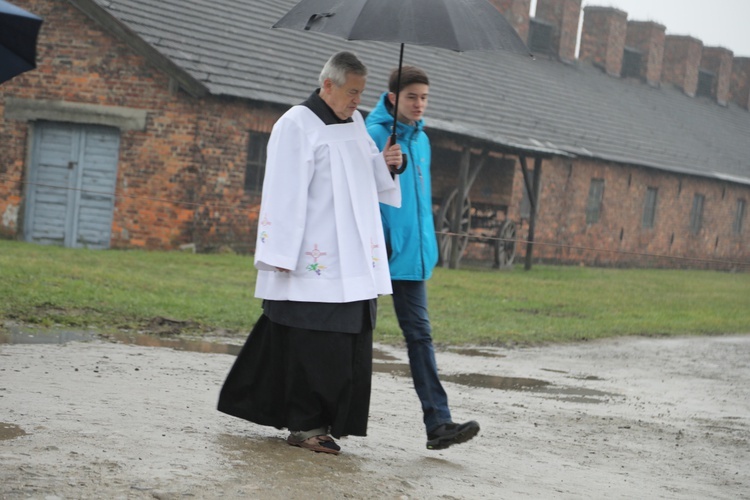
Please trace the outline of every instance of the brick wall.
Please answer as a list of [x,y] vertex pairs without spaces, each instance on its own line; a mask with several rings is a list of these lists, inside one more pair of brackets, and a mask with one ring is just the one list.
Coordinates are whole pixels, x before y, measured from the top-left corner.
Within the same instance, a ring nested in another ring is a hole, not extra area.
[[750,57],[735,57],[733,61],[730,88],[730,97],[733,102],[746,110],[750,110]]
[[699,67],[702,54],[703,45],[701,41],[692,37],[686,36],[668,35],[665,39],[665,47],[662,76],[662,82],[671,83],[682,90],[691,97],[695,96],[698,84]]
[[527,41],[529,28],[530,14],[530,8],[531,0],[489,0],[489,2],[497,8],[517,31],[522,40]]
[[[622,266],[689,267],[694,268],[706,265],[703,261],[714,259],[736,260],[749,258],[747,229],[742,236],[734,234],[732,226],[737,199],[747,199],[747,190],[729,183],[687,176],[677,176],[655,170],[583,159],[572,160],[554,159],[543,163],[541,204],[536,226],[534,256],[540,260],[556,262]],[[590,183],[593,178],[603,179],[605,184],[599,222],[586,224],[586,207]],[[649,187],[658,188],[658,196],[654,228],[642,228],[642,221],[646,192]],[[695,235],[690,230],[690,215],[695,192],[705,196],[702,229]],[[515,183],[516,199],[520,200],[522,185],[518,175]],[[518,237],[527,238],[527,227],[522,227]],[[522,244],[519,251],[521,255],[526,247]]]
[[[38,46],[38,68],[4,84],[0,93],[0,114],[7,96],[28,99],[72,102],[149,110],[146,130],[122,131],[111,245],[117,247],[174,248],[180,244],[195,243],[201,248],[212,248],[225,243],[247,249],[254,246],[258,198],[244,193],[244,174],[249,130],[269,130],[283,110],[253,107],[247,102],[233,102],[212,97],[197,99],[174,88],[166,74],[68,3],[43,0],[18,0],[16,4],[45,18]],[[5,140],[0,143],[0,194],[0,214],[22,213],[22,204],[29,152],[28,145],[32,127],[24,121],[0,120],[0,130]],[[19,236],[20,217],[5,216],[5,223],[0,219],[0,230],[6,236]]]
[[582,28],[580,52],[580,59],[591,62],[602,69],[608,74],[614,76],[620,76],[627,33],[627,14],[619,9],[588,6],[584,10],[584,19]]
[[626,46],[639,50],[643,56],[640,75],[649,85],[657,87],[660,85],[664,53],[664,48],[666,27],[660,24],[654,22],[628,21],[627,25]]
[[714,74],[713,84],[711,90],[711,95],[720,105],[726,105],[729,99],[732,70],[733,55],[732,51],[722,47],[704,47],[700,64],[700,67]]
[[538,0],[536,7],[536,18],[551,24],[556,28],[554,35],[554,50],[560,59],[566,61],[571,61],[575,60],[576,43],[577,39],[581,8],[581,0]]

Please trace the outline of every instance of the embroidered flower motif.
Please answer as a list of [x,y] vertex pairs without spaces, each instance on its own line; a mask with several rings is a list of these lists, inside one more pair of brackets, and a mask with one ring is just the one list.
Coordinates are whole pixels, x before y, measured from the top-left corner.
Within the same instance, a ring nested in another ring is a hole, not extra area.
[[323,270],[324,270],[328,267],[318,262],[318,259],[323,256],[327,255],[327,252],[322,252],[318,249],[318,245],[314,243],[314,247],[311,251],[305,252],[305,255],[311,256],[314,261],[305,268],[309,271],[315,272],[319,276],[321,275]]
[[320,276],[323,270],[327,268],[324,266],[318,263],[312,263],[308,265],[306,269],[309,271],[313,271],[319,276]]
[[376,249],[379,248],[379,245],[373,242],[372,237],[371,240],[371,250],[372,266],[374,270],[377,266],[377,263],[380,259],[376,255]]
[[[260,220],[259,224],[262,228],[267,226],[271,226],[272,224],[268,219],[266,214],[264,214],[262,219]],[[262,230],[260,234],[260,237],[261,243],[265,243],[266,241],[269,237],[268,232],[264,230]]]

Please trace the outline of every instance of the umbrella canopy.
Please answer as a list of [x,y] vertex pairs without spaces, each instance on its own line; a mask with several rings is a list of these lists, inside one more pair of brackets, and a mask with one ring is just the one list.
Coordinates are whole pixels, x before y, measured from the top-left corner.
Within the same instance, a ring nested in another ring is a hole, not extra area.
[[494,50],[507,50],[528,55],[528,49],[515,30],[500,12],[486,0],[303,0],[282,17],[273,27],[320,32],[351,40],[362,40],[394,42],[443,48],[455,51]]
[[[403,61],[404,44],[424,45],[458,51],[478,51],[503,50],[529,55],[529,50],[513,27],[497,9],[486,0],[302,0],[278,21],[272,27],[324,33],[349,40],[363,40],[401,43],[398,82]],[[391,143],[395,145],[398,102],[397,90],[394,114],[393,133]]]
[[0,0],[0,83],[8,80],[17,75],[36,67],[36,49],[38,33],[42,23],[41,18],[3,0]]

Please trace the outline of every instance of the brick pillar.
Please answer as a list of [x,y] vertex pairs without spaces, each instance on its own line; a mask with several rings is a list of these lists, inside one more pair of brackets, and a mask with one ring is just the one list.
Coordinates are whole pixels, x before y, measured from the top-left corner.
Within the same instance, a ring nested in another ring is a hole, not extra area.
[[524,42],[528,42],[528,37],[530,17],[530,10],[531,0],[490,0],[488,1],[499,10],[516,30]]
[[626,46],[636,49],[642,53],[643,57],[640,77],[644,79],[649,85],[656,87],[660,86],[663,63],[666,27],[660,24],[649,21],[629,21],[627,24]]
[[703,45],[701,41],[689,36],[667,35],[665,39],[665,47],[662,77],[663,82],[672,84],[684,91],[687,95],[694,97],[697,89],[699,68],[702,55]]
[[713,85],[711,90],[713,98],[722,106],[726,106],[729,100],[732,71],[733,52],[723,47],[704,47],[700,64],[700,68],[709,71],[715,75]]
[[559,58],[565,61],[574,61],[581,7],[582,0],[537,0],[535,19],[536,18],[555,26],[554,43],[554,48]]
[[581,45],[579,59],[588,61],[604,69],[607,74],[620,77],[627,32],[627,13],[614,8],[589,6],[584,9],[584,16],[581,39]]
[[730,100],[745,109],[750,110],[750,57],[735,57],[732,66],[732,72],[730,88]]

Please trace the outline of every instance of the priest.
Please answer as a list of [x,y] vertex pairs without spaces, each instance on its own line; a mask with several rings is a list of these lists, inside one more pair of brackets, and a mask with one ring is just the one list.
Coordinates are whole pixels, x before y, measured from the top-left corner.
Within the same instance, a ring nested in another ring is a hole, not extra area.
[[218,407],[220,411],[258,424],[289,429],[288,444],[324,453],[339,454],[341,447],[333,440],[348,435],[365,436],[369,411],[372,364],[372,332],[375,325],[377,297],[392,292],[379,203],[400,206],[401,193],[398,176],[394,175],[402,160],[400,145],[387,145],[381,153],[368,134],[358,107],[366,83],[367,69],[352,52],[340,52],[331,56],[319,75],[320,87],[299,105],[292,107],[275,123],[269,140],[254,262],[258,272],[255,295],[263,300],[263,311],[222,386]]

